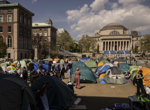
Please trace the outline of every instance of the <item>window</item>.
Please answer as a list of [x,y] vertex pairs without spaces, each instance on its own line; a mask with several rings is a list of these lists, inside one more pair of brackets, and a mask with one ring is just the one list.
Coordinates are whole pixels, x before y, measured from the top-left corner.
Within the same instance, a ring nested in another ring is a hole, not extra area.
[[9,14],[11,11],[11,9],[8,9]]
[[47,36],[47,32],[45,32],[45,36]]
[[20,16],[20,23],[24,22],[22,20],[22,16]]
[[47,28],[45,28],[45,31],[47,31]]
[[8,58],[11,58],[11,53],[8,53]]
[[26,52],[25,54],[25,58],[27,58]]
[[39,35],[41,36],[42,34],[40,31]]
[[8,15],[8,22],[11,22],[12,21],[11,16],[12,15]]
[[26,49],[26,39],[24,37],[24,49]]
[[3,16],[0,16],[0,22],[3,22]]
[[26,30],[24,30],[24,35],[26,35]]
[[36,36],[36,32],[34,32],[34,36]]
[[29,49],[30,41],[29,39],[27,42],[27,49]]
[[22,28],[20,26],[20,34],[22,34]]
[[40,30],[41,32],[41,27]]
[[19,47],[22,48],[22,38],[20,38],[19,41]]
[[20,57],[22,60],[22,54],[21,52]]
[[24,18],[24,23],[26,26],[26,18]]
[[113,31],[109,34],[112,35],[119,35],[120,33],[116,31]]
[[9,34],[7,41],[7,43],[8,47],[12,47],[12,38]]
[[30,31],[28,31],[28,36],[30,36]]
[[0,26],[0,32],[3,32],[3,28],[4,27]]
[[30,20],[28,20],[28,26],[30,26]]
[[3,13],[3,11],[4,10],[0,9],[0,13]]
[[11,26],[8,26],[8,32],[11,32]]
[[138,41],[138,38],[137,39]]

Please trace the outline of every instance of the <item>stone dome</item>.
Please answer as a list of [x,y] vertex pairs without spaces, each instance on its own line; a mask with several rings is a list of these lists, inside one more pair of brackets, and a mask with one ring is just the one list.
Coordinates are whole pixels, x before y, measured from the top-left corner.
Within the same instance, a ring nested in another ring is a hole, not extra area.
[[113,23],[110,23],[104,26],[101,30],[105,30],[114,29],[128,29],[122,25],[121,24],[116,22],[111,22]]

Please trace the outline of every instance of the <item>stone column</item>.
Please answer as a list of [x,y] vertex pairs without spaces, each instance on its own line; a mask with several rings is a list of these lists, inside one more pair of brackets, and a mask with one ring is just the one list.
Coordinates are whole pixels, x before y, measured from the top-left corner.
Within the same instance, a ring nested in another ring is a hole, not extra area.
[[111,51],[112,49],[112,40],[111,42]]
[[108,51],[109,49],[109,40],[108,42]]
[[123,46],[122,50],[124,50],[124,40],[123,42]]
[[126,40],[126,45],[125,49],[126,51],[128,47],[127,46],[127,42]]
[[106,40],[105,43],[105,49],[104,52],[106,49]]
[[117,52],[118,50],[118,40],[117,42]]

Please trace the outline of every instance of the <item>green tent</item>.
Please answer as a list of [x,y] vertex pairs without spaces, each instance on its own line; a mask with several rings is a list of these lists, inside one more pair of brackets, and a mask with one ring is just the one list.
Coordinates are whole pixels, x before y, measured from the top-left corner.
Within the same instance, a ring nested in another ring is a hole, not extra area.
[[129,68],[129,65],[126,63],[121,63],[119,64],[119,68],[123,74],[123,72],[128,72]]
[[4,63],[8,64],[6,65],[9,66],[10,66],[11,62],[9,61]]
[[48,59],[44,59],[42,60],[49,61],[53,61],[53,59],[51,58],[46,58]]
[[40,78],[32,84],[31,88],[34,94],[34,95],[36,102],[37,105],[40,110],[44,110],[43,108],[43,104],[40,98],[40,96],[41,95],[37,94],[37,91],[42,89],[45,84],[44,94],[45,94],[48,101],[48,105],[46,105],[50,107],[48,108],[52,108],[66,110],[67,107],[69,102],[74,96],[73,90],[72,90],[63,82],[57,78],[53,76],[44,76]]
[[64,63],[64,60],[60,60],[60,63]]
[[27,65],[25,60],[21,60],[20,62],[21,64],[21,68],[26,67],[27,69]]
[[83,62],[79,61],[75,62],[74,62],[72,66],[71,72],[72,76],[75,76],[75,72],[77,68],[81,69],[79,71],[81,72],[80,81],[82,83],[96,83],[97,82],[95,77],[91,69],[86,66]]
[[131,75],[130,80],[133,80],[135,76],[136,72],[141,68],[138,66],[134,65],[129,67],[129,71]]
[[2,63],[1,65],[0,63],[0,67],[3,66],[7,67],[7,63]]
[[30,62],[34,61],[32,59],[28,59],[29,63]]
[[8,66],[7,69],[7,71],[15,71],[13,70],[17,71],[17,69],[13,66]]
[[107,60],[103,59],[100,61],[103,62],[105,65],[105,63],[109,63]]
[[105,59],[103,58],[102,58],[97,62],[99,63],[103,60]]
[[126,60],[118,58],[118,59],[113,60],[113,61],[117,61],[120,62],[118,61],[124,62],[128,62]]
[[87,67],[88,67],[93,71],[95,71],[97,69],[97,65],[94,60],[88,60],[90,61],[86,61],[84,62]]
[[15,61],[12,62],[15,63],[17,64],[18,62],[18,60],[15,60]]
[[0,77],[0,88],[1,86],[0,95],[0,110],[28,110],[29,104],[31,109],[32,110],[37,110],[36,105],[36,104],[33,93],[31,89],[25,81],[21,79],[14,75],[8,74],[1,74]]

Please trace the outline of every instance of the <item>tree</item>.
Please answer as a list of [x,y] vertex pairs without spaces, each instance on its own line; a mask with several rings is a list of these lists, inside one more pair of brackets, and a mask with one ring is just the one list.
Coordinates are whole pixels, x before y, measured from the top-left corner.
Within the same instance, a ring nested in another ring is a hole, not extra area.
[[3,38],[4,37],[0,36],[0,58],[4,58],[7,54],[7,48],[8,48],[5,42],[3,42]]
[[83,49],[83,52],[89,52],[90,48],[94,51],[96,44],[97,41],[91,37],[87,35],[83,35],[81,39],[79,40],[79,44],[82,45]]
[[146,36],[142,36],[144,37],[140,39],[141,50],[145,52],[148,51],[150,51],[150,35],[144,35]]
[[139,51],[138,47],[133,48],[132,50],[134,54],[139,52]]

